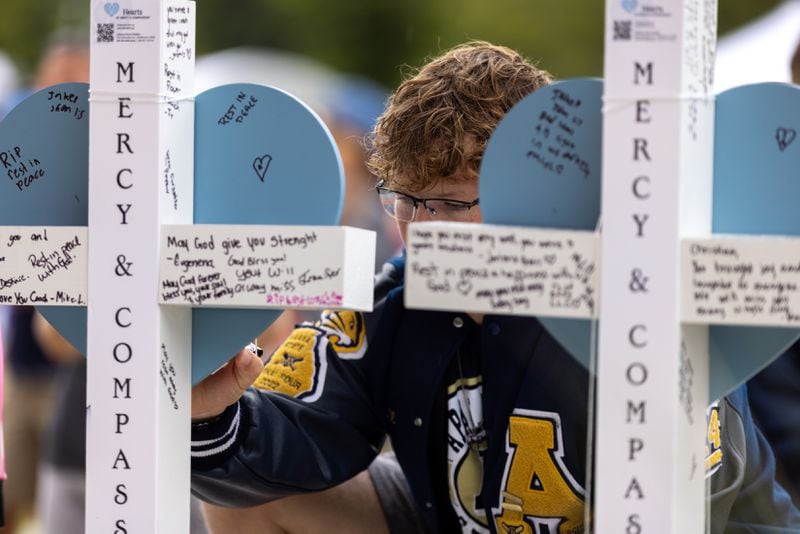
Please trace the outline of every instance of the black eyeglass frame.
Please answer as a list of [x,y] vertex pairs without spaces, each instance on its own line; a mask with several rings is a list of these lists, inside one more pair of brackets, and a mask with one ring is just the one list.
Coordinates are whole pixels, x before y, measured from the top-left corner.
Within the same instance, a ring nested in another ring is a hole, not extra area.
[[[427,204],[428,201],[442,201],[457,205],[462,206],[468,211],[479,204],[480,196],[470,202],[447,198],[424,198],[416,197],[407,193],[394,190],[387,188],[382,185],[385,182],[380,182],[374,187],[379,196],[383,193],[392,193],[410,199],[413,203],[413,210],[411,219],[402,222],[412,222],[416,217],[417,209],[419,204],[423,205],[430,215],[435,217],[436,213],[435,209],[429,208]],[[396,219],[396,215],[389,214]]]

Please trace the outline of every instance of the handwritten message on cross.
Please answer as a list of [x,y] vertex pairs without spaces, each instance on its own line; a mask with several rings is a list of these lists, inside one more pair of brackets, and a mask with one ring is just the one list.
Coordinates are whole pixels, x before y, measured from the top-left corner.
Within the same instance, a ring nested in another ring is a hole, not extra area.
[[304,104],[276,89],[244,84],[219,87],[193,97],[195,2],[180,0],[132,0],[114,2],[92,1],[91,85],[67,84],[39,91],[16,108],[0,126],[0,165],[6,178],[0,181],[0,304],[36,305],[52,325],[88,356],[87,429],[87,532],[189,532],[189,408],[191,384],[212,372],[257,335],[286,308],[371,310],[375,238],[373,232],[336,226],[343,205],[343,166],[329,131]]
[[510,111],[491,138],[480,171],[480,195],[485,224],[419,223],[409,228],[406,303],[407,307],[537,316],[555,338],[590,369],[596,353],[597,382],[592,527],[595,532],[701,533],[705,530],[704,467],[719,456],[719,427],[707,426],[705,407],[753,375],[797,339],[800,322],[800,219],[794,204],[797,197],[796,174],[800,158],[794,139],[799,122],[797,88],[779,84],[742,87],[713,97],[712,76],[716,34],[716,1],[648,2],[610,0],[606,8],[605,80],[569,80],[538,90]]

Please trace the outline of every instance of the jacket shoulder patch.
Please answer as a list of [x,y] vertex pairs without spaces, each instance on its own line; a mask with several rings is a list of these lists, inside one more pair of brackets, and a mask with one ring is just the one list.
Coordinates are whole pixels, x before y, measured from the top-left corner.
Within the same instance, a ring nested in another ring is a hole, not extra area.
[[344,310],[326,310],[321,313],[321,318],[314,325],[324,331],[329,343],[340,358],[345,359],[361,359],[365,353],[367,348],[366,329],[363,313]]
[[317,400],[323,392],[327,367],[327,350],[329,345],[340,359],[347,360],[355,360],[363,357],[367,348],[366,330],[364,316],[361,312],[325,310],[317,322],[300,324],[274,352],[253,385],[259,389],[276,392],[310,402]]
[[708,426],[706,439],[705,456],[705,477],[709,478],[721,468],[723,460],[722,441],[721,437],[722,433],[719,402],[715,402],[707,408],[707,416]]
[[275,351],[272,355],[253,385],[259,389],[277,392],[290,396],[300,398],[313,394],[317,388],[325,361],[325,354],[327,343],[324,333],[319,329],[309,326],[302,326],[295,329],[290,335]]

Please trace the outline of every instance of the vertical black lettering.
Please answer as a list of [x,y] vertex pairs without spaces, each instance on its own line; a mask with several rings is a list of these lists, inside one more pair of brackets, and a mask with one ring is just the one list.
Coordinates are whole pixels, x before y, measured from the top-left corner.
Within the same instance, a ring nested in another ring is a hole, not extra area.
[[132,62],[128,63],[127,67],[121,63],[117,61],[117,83],[122,83],[122,77],[127,74],[128,78],[127,83],[134,83],[134,63]]
[[115,434],[122,434],[121,427],[127,425],[129,422],[129,416],[124,413],[116,413],[116,429]]
[[118,118],[130,118],[134,115],[131,111],[127,116],[124,111],[131,109],[129,103],[131,101],[130,97],[118,97],[119,105],[119,113]]
[[630,438],[629,443],[629,461],[633,461],[635,458],[635,454],[643,450],[644,444],[643,440],[639,438]]
[[626,423],[631,423],[633,418],[638,415],[640,424],[645,424],[645,401],[641,401],[637,406],[632,401],[628,400],[627,419]]
[[643,385],[647,381],[648,375],[648,371],[646,367],[641,363],[635,362],[630,365],[626,371],[626,376],[628,381],[631,385],[638,386]]
[[122,215],[122,220],[121,225],[127,225],[127,214],[130,209],[132,205],[130,204],[125,204],[123,209],[123,204],[117,204],[117,206]]
[[636,348],[644,348],[647,344],[646,340],[642,340],[641,338],[637,337],[637,332],[641,332],[646,333],[647,329],[645,325],[639,324],[633,326],[629,332],[629,341],[632,346]]
[[[119,363],[126,363],[130,361],[132,357],[132,349],[130,345],[124,342],[120,342],[114,347],[113,352],[113,356],[115,360]],[[124,348],[127,354],[123,360],[119,355],[120,348]]]
[[633,214],[634,221],[637,223],[637,228],[638,230],[637,237],[643,237],[643,227],[645,222],[649,219],[649,215],[645,214]]
[[128,534],[128,532],[126,528],[125,529],[126,523],[124,519],[119,519],[121,520],[117,520],[115,525],[116,527],[114,534]]
[[127,503],[128,499],[128,496],[126,492],[126,488],[125,484],[118,484],[116,487],[116,494],[114,498],[115,503],[119,505],[123,505]]
[[625,534],[641,534],[642,530],[641,524],[638,522],[640,518],[638,514],[632,514],[628,516],[628,523]]
[[638,100],[636,104],[636,123],[648,123],[651,121],[651,117],[648,115],[650,102],[649,100]]
[[651,62],[647,63],[644,67],[639,63],[635,61],[634,79],[634,83],[639,86],[640,82],[640,76],[646,76],[646,85],[653,85],[653,63]]
[[131,398],[130,392],[131,378],[128,378],[123,382],[114,377],[114,396],[113,398],[117,399],[119,394],[124,392],[125,394],[124,398],[129,399]]
[[131,326],[133,322],[124,323],[123,325],[121,318],[120,319],[121,312],[126,311],[131,314],[131,309],[127,307],[121,307],[116,311],[115,316],[115,321],[118,326],[122,328],[126,328]]
[[122,145],[124,145],[128,152],[128,153],[132,154],[134,153],[129,144],[130,139],[130,135],[126,133],[117,133],[117,138],[118,142],[117,153],[120,154],[122,153]]
[[640,176],[633,180],[632,188],[634,196],[640,199],[644,200],[650,197],[650,193],[640,191],[639,187],[642,182],[649,184],[651,180],[646,176]]
[[118,454],[112,467],[114,470],[118,469],[118,465],[121,461],[125,467],[122,469],[129,470],[130,466],[125,455],[123,450],[120,449]]
[[634,161],[639,161],[640,152],[648,162],[651,159],[647,151],[647,140],[643,138],[634,138]]
[[633,477],[625,493],[625,499],[629,499],[631,497],[631,493],[635,491],[637,495],[636,498],[640,500],[644,498],[643,492],[636,478]]
[[120,170],[117,175],[117,185],[122,189],[130,189],[132,186],[132,184],[123,184],[122,181],[122,174],[125,173],[132,175],[133,174],[131,169],[126,168],[121,170]]

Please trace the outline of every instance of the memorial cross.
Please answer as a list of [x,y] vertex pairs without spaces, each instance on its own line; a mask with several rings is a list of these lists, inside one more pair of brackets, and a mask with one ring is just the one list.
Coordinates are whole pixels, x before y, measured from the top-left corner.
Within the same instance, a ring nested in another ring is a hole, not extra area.
[[717,9],[715,0],[657,1],[613,0],[607,2],[605,68],[600,125],[600,81],[571,80],[539,89],[509,112],[491,138],[480,171],[481,205],[487,225],[425,222],[410,224],[405,296],[407,307],[537,316],[556,339],[587,366],[597,350],[596,446],[591,527],[594,532],[661,533],[699,533],[705,530],[704,472],[719,461],[719,426],[709,402],[729,392],[797,339],[800,322],[800,240],[800,225],[791,200],[799,153],[791,146],[800,116],[796,112],[797,88],[775,84],[736,89],[715,98],[711,92]]
[[371,231],[334,226],[341,212],[344,181],[341,160],[330,135],[316,116],[300,102],[276,89],[244,84],[221,87],[193,97],[195,2],[186,0],[92,0],[91,103],[84,84],[68,84],[45,89],[19,105],[0,126],[0,161],[8,178],[2,181],[0,228],[0,303],[36,305],[69,340],[88,355],[86,528],[88,532],[182,533],[189,529],[190,392],[192,380],[204,377],[257,335],[284,309],[371,309],[375,238]]

